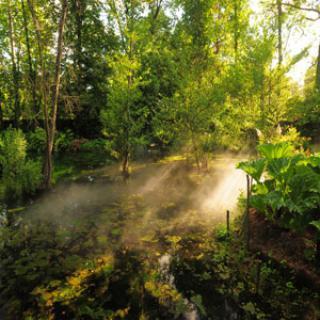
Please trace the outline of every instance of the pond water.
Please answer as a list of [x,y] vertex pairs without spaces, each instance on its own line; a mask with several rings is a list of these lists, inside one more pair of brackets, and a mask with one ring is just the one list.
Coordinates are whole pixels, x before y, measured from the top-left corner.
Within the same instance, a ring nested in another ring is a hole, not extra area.
[[[119,174],[117,166],[110,166],[94,171],[75,180],[58,184],[53,191],[37,200],[31,207],[33,212],[40,212],[43,218],[43,211],[47,212],[47,216],[53,219],[62,212],[65,219],[74,212],[86,211],[82,214],[97,214],[101,209],[130,196],[142,197],[150,212],[158,212],[167,207],[176,207],[175,214],[182,210],[197,211],[197,215],[203,220],[210,221],[224,221],[226,210],[236,213],[237,201],[240,193],[245,190],[246,186],[245,174],[241,171],[236,169],[236,164],[244,158],[242,157],[220,156],[215,157],[210,164],[211,170],[207,173],[198,174],[195,170],[191,170],[187,163],[183,160],[154,163],[134,163],[132,175],[128,183],[123,183],[122,178]],[[158,217],[154,214],[149,214],[149,218],[154,219]]]
[[[174,276],[170,270],[170,266],[172,258],[173,257],[169,254],[165,254],[160,257],[159,262],[160,272],[162,276],[169,285],[176,289],[175,286],[175,280]],[[186,298],[184,300],[184,305],[185,303],[186,310],[183,315],[184,320],[201,320],[200,315],[195,304],[190,301]]]
[[[111,166],[91,172],[75,180],[58,184],[53,190],[35,201],[28,208],[26,214],[29,220],[49,221],[59,226],[64,230],[68,230],[67,241],[72,242],[73,230],[77,231],[80,227],[87,229],[88,235],[94,230],[94,237],[100,252],[123,250],[121,248],[128,250],[142,249],[151,256],[155,256],[159,251],[158,265],[163,278],[173,289],[177,289],[175,276],[170,269],[173,257],[162,245],[170,238],[183,239],[185,234],[204,228],[212,228],[219,223],[224,223],[226,210],[230,210],[235,216],[237,199],[241,191],[245,189],[245,176],[234,168],[241,158],[221,157],[213,160],[211,164],[212,169],[207,173],[199,173],[188,165],[185,160],[169,161],[164,161],[157,163],[134,163],[130,181],[124,183],[115,166]],[[197,320],[202,319],[198,306],[182,292],[186,309],[182,316],[184,320]],[[227,300],[224,300],[224,308],[225,317],[216,319],[237,319]],[[4,219],[5,214],[1,214],[0,219]]]

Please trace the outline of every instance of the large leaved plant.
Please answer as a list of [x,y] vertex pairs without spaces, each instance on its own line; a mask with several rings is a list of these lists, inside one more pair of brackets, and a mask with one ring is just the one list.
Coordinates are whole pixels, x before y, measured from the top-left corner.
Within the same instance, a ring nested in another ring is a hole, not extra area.
[[256,160],[242,162],[237,166],[253,178],[254,182],[252,189],[251,205],[266,215],[268,219],[275,221],[281,225],[295,230],[302,231],[311,224],[316,226],[319,219],[318,211],[320,207],[320,155],[316,155],[308,156],[301,152],[296,151],[290,143],[285,142],[276,144],[265,144],[258,147],[260,158]]

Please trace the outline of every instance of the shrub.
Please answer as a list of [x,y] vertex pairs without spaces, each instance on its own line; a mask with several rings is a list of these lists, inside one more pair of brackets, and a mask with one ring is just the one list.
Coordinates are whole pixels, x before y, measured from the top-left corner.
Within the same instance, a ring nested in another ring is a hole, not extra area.
[[70,147],[72,143],[75,138],[73,132],[69,129],[68,129],[65,131],[57,132],[55,142],[55,151],[58,152],[62,152],[70,150]]
[[42,153],[44,152],[46,145],[46,134],[44,129],[39,127],[37,127],[34,131],[30,132],[27,136],[28,144],[28,151],[33,154],[38,155],[44,154]]
[[276,221],[282,226],[301,231],[311,225],[317,225],[316,221],[319,221],[318,212],[320,208],[320,154],[308,156],[301,152],[297,152],[292,144],[286,142],[275,144],[267,144],[259,146],[258,150],[261,156],[260,159],[240,163],[238,166],[254,179],[253,194],[250,201],[252,205],[263,213],[271,220]]
[[[28,143],[28,151],[33,154],[38,155],[42,155],[46,147],[46,131],[42,128],[39,127],[34,130],[36,131],[31,132],[27,135]],[[74,140],[74,136],[73,132],[69,129],[65,130],[67,131],[56,132],[54,146],[54,152],[63,152],[69,150],[73,140]]]
[[108,140],[99,138],[101,139],[98,139],[90,140],[83,142],[85,143],[81,144],[80,149],[82,151],[100,151],[111,152],[112,149],[111,144]]
[[291,126],[286,126],[282,128],[279,125],[277,129],[272,131],[272,134],[268,134],[264,135],[259,130],[259,140],[261,144],[274,144],[272,145],[280,144],[285,142],[295,147],[295,148],[299,148],[303,147],[305,148],[309,147],[310,139],[301,135],[301,134],[295,127]]
[[1,138],[0,149],[0,161],[2,168],[2,182],[4,186],[6,197],[12,199],[21,197],[21,195],[28,193],[33,193],[39,186],[41,182],[41,171],[40,164],[35,161],[29,160],[26,158],[27,142],[22,131],[13,129],[6,130]]

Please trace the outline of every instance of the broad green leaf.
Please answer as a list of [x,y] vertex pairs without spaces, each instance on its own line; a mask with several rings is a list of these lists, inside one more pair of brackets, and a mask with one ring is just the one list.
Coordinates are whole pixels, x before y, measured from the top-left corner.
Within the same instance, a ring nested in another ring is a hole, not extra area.
[[259,159],[257,160],[250,161],[244,162],[240,162],[237,167],[245,172],[252,177],[258,182],[259,182],[264,171],[265,166],[266,162],[265,159]]
[[268,173],[269,173],[271,177],[276,178],[284,175],[288,173],[290,169],[291,163],[291,159],[289,158],[276,158],[270,160],[267,165]]
[[258,146],[258,150],[261,156],[267,158],[268,160],[273,159],[281,158],[285,157],[289,157],[294,155],[294,147],[290,144],[286,142],[282,142],[284,143],[272,144],[265,144]]

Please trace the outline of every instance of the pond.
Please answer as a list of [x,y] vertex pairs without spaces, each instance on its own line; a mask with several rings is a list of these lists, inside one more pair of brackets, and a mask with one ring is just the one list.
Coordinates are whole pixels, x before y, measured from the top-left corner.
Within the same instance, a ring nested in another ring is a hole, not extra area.
[[[143,312],[153,314],[153,317],[171,317],[174,313],[178,319],[194,320],[206,318],[200,311],[203,307],[198,297],[189,296],[187,289],[184,293],[184,287],[175,284],[180,282],[171,268],[174,261],[179,255],[176,250],[182,241],[192,235],[203,236],[225,221],[226,209],[231,210],[234,217],[237,213],[237,199],[241,191],[245,186],[245,177],[234,168],[239,158],[219,156],[211,162],[211,171],[199,174],[185,159],[168,159],[155,163],[134,163],[130,180],[125,183],[118,171],[118,167],[113,165],[91,171],[72,180],[61,182],[50,192],[42,196],[27,207],[23,215],[16,212],[18,224],[27,225],[29,229],[39,225],[40,233],[50,231],[52,239],[47,239],[64,250],[66,260],[71,259],[71,270],[77,271],[84,262],[85,266],[90,260],[108,256],[112,262],[114,271],[109,284],[110,300],[108,308],[122,308],[138,299],[142,305]],[[139,291],[119,297],[117,292],[132,290],[129,285],[134,281],[143,282],[146,292],[141,296]],[[227,300],[222,300],[216,302],[223,305],[225,319],[234,319],[234,313]],[[132,306],[127,319],[134,319],[140,311]],[[35,239],[47,236],[36,234]],[[158,307],[154,307],[155,297],[157,301]],[[136,264],[141,267],[135,269]]]

